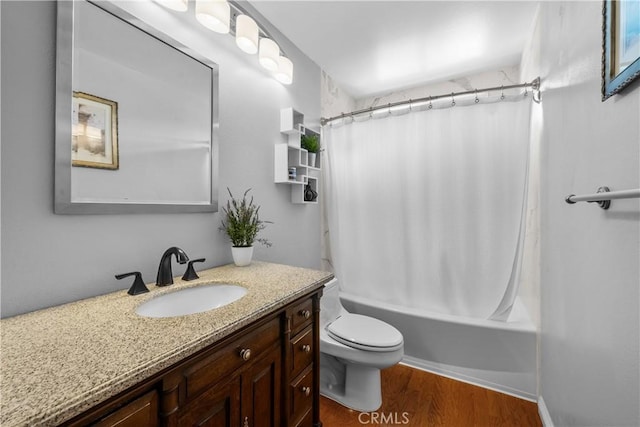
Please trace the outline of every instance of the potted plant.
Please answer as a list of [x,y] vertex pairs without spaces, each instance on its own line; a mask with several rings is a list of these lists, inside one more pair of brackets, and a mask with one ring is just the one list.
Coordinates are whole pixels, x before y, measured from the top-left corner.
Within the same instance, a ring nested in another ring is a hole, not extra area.
[[230,239],[232,244],[232,252],[234,263],[238,266],[245,266],[250,264],[253,252],[253,243],[258,242],[270,248],[271,244],[267,239],[257,237],[257,234],[266,227],[266,224],[271,222],[259,220],[259,212],[260,206],[254,204],[252,196],[248,201],[247,196],[251,189],[245,191],[241,200],[236,200],[228,187],[227,189],[231,198],[227,202],[226,207],[223,206],[223,218],[221,222],[220,230],[225,232]]
[[308,165],[315,168],[316,162],[316,155],[319,151],[320,147],[318,135],[316,134],[312,134],[308,135],[304,134],[301,137],[301,147],[308,151]]

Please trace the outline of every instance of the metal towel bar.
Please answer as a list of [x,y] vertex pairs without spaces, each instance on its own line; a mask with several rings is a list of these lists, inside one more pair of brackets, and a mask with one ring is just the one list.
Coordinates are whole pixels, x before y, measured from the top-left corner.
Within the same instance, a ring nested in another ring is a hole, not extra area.
[[610,191],[609,187],[604,186],[598,188],[596,193],[592,194],[577,196],[573,194],[566,197],[565,201],[570,204],[584,201],[592,203],[592,202],[597,203],[601,208],[606,209],[610,208],[611,200],[617,199],[640,198],[640,189],[636,189],[616,191]]

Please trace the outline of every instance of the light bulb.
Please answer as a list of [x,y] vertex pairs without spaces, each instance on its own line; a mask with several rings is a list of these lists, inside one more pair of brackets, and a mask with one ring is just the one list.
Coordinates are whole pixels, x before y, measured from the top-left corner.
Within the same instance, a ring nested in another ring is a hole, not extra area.
[[255,54],[258,50],[259,31],[256,22],[250,17],[246,15],[239,15],[236,20],[236,43],[241,50],[249,54]]
[[230,4],[225,0],[196,0],[196,18],[201,24],[212,31],[224,34],[228,33],[230,28]]
[[272,40],[267,38],[261,38],[259,44],[259,61],[262,66],[266,69],[270,71],[275,71],[278,69],[279,49],[278,45]]
[[275,73],[275,78],[282,83],[288,85],[292,84],[293,70],[293,65],[291,61],[287,58],[281,55],[278,60],[278,69]]

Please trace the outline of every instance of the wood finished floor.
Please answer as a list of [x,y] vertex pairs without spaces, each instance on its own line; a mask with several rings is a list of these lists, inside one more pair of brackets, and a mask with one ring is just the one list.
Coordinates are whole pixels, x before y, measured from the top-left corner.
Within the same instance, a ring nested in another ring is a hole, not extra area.
[[531,402],[401,365],[397,365],[382,371],[381,379],[382,383],[383,405],[375,414],[363,414],[346,408],[325,397],[321,397],[320,410],[323,427],[379,426],[448,427],[542,427],[536,404]]

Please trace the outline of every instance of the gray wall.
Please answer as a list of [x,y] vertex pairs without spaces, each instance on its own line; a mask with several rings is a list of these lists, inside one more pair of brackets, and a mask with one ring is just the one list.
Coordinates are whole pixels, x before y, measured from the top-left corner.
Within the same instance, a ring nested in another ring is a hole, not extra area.
[[[129,282],[117,282],[112,275],[139,269],[148,283],[154,281],[160,256],[166,248],[175,245],[183,248],[191,258],[206,257],[204,268],[231,262],[230,245],[224,235],[218,231],[220,214],[90,215],[54,215],[53,207],[56,5],[53,1],[39,2],[1,2],[2,117],[1,130],[1,207],[1,315],[6,317],[83,298],[128,288]],[[239,196],[249,186],[261,208],[262,217],[275,222],[263,234],[273,242],[272,248],[257,247],[254,255],[257,259],[314,268],[320,267],[319,206],[291,205],[289,186],[273,184],[273,144],[285,141],[279,133],[279,110],[290,105],[303,113],[312,122],[319,122],[320,69],[274,30],[274,36],[294,63],[294,83],[290,86],[282,86],[260,67],[256,57],[247,55],[236,48],[232,37],[211,33],[207,46],[209,53],[220,66],[220,157],[219,172],[220,201],[226,201],[226,186]],[[183,268],[174,264],[174,274],[182,274]],[[183,38],[189,32],[181,29]]]
[[640,86],[637,82],[624,93],[604,102],[600,101],[600,80],[602,4],[598,2],[542,2],[533,47],[523,62],[531,73],[540,74],[543,81],[542,116],[534,118],[542,129],[541,140],[541,322],[539,388],[551,422],[556,426],[640,426],[639,314],[640,292],[640,199],[613,201],[608,212],[588,203],[569,205],[564,202],[566,195],[591,193],[604,184],[618,190],[640,188]]

